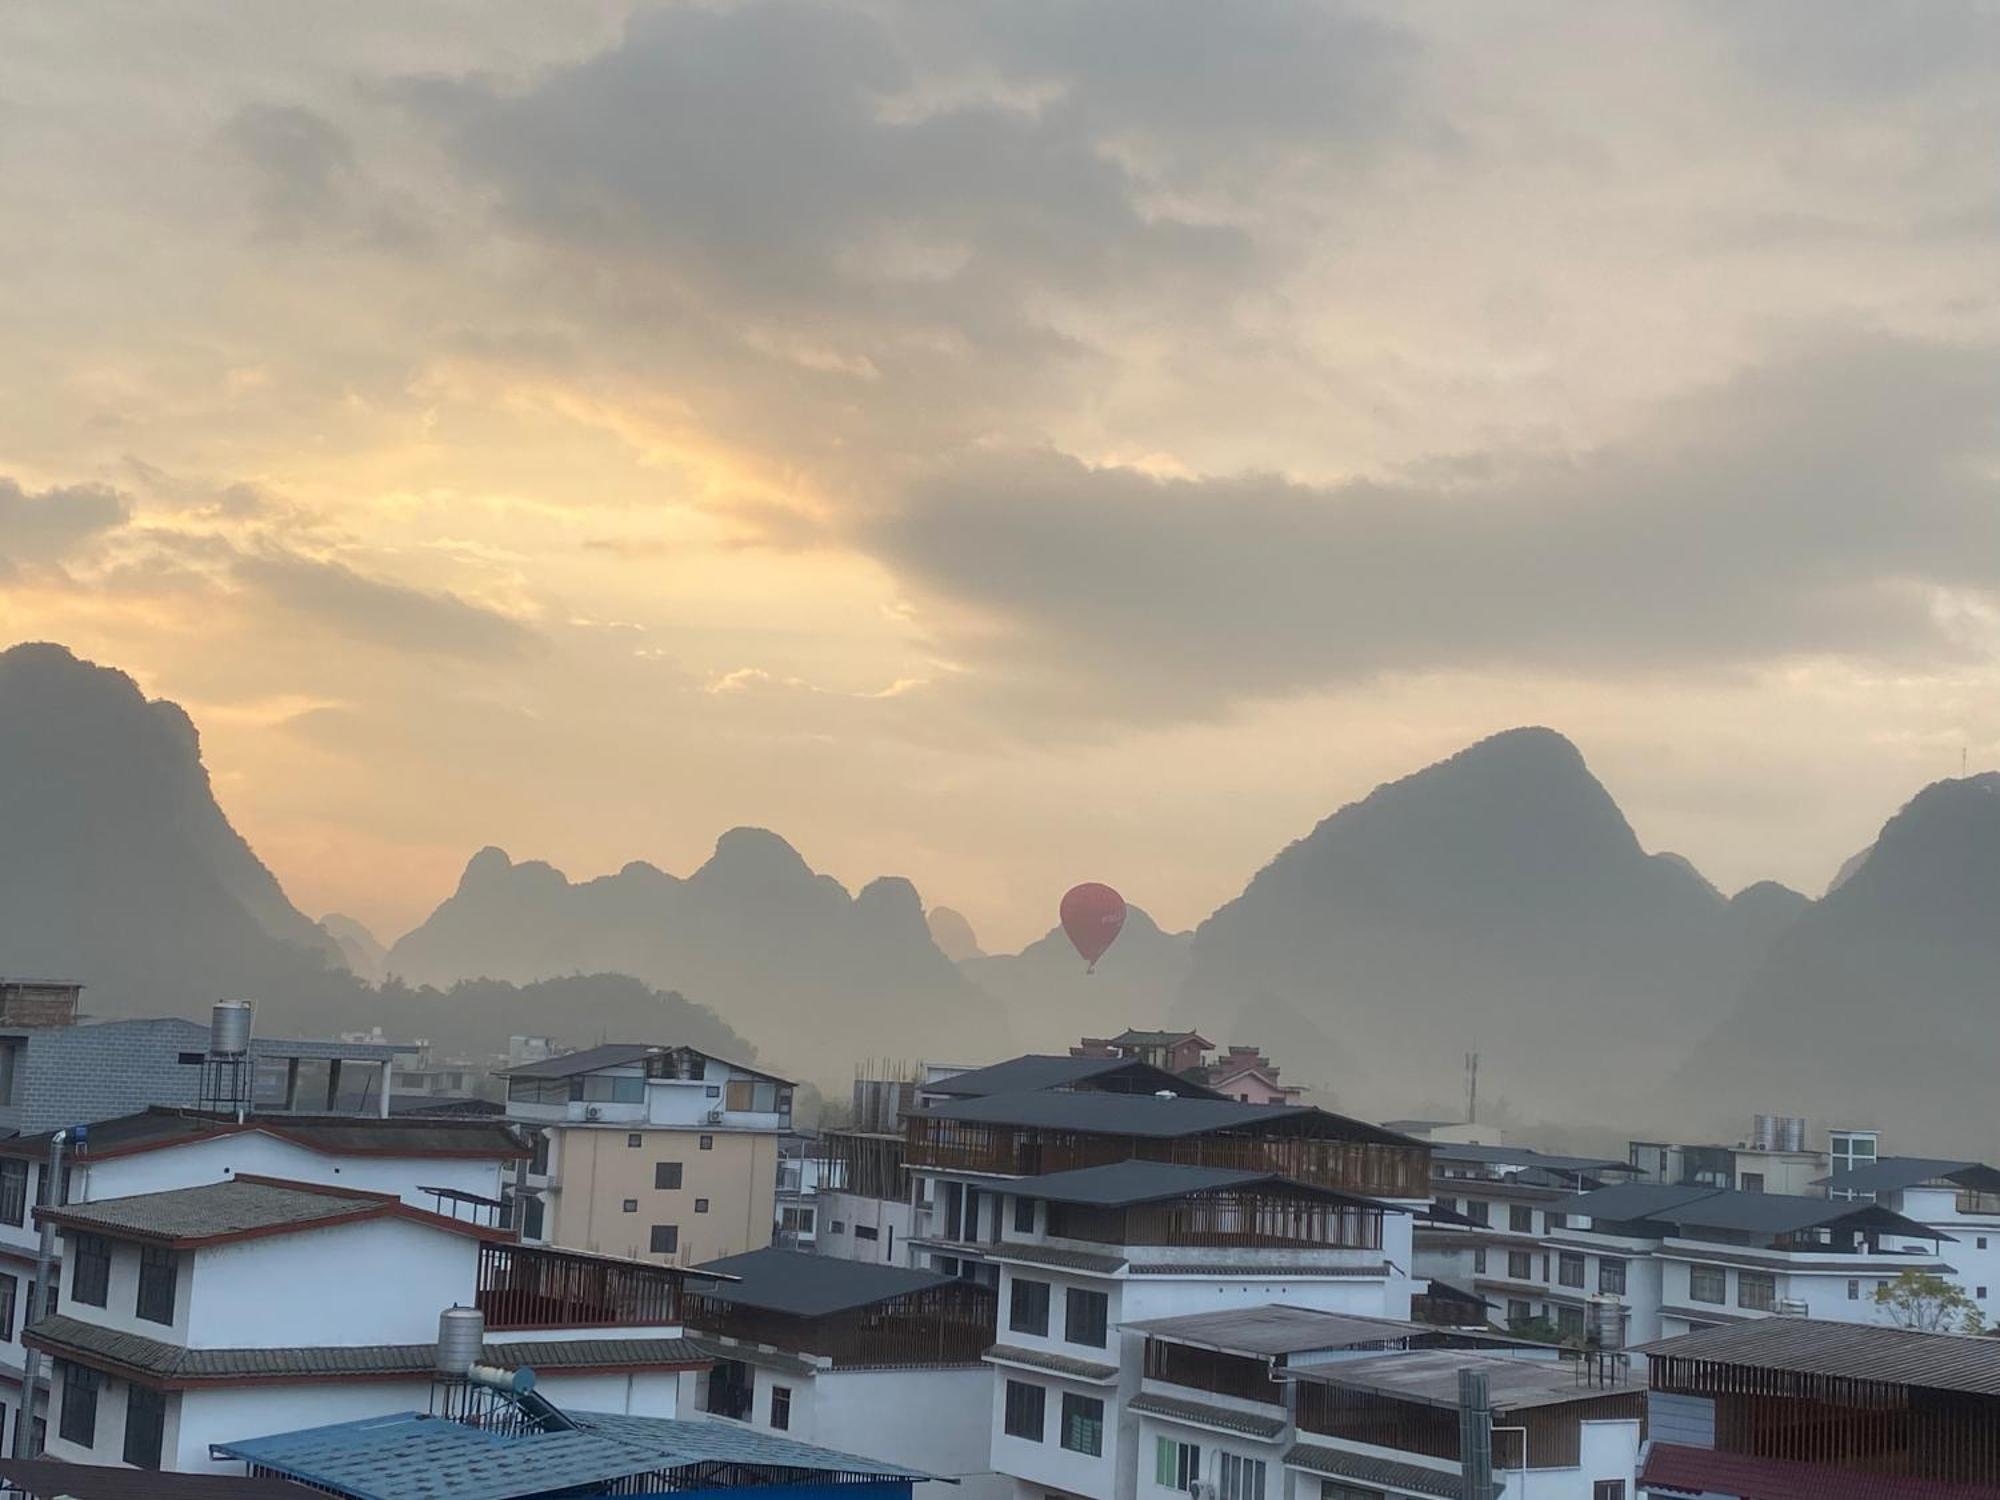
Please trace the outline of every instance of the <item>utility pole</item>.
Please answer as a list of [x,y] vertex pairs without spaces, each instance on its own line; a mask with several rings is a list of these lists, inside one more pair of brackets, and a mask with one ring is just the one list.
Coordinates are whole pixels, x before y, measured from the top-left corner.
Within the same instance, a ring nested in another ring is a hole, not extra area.
[[1480,1054],[1475,1050],[1465,1053],[1465,1065],[1467,1085],[1466,1123],[1476,1123],[1477,1085],[1477,1078]]
[[[46,1210],[63,1206],[62,1163],[68,1132],[60,1129],[52,1135],[43,1180],[43,1197],[47,1200],[39,1213],[40,1234],[35,1277],[22,1319],[23,1330],[47,1315],[47,1294],[52,1268],[55,1227]],[[38,1456],[32,1449],[32,1436],[42,1377],[40,1351],[30,1346],[25,1351],[21,1408],[15,1425],[14,1458],[25,1459]]]

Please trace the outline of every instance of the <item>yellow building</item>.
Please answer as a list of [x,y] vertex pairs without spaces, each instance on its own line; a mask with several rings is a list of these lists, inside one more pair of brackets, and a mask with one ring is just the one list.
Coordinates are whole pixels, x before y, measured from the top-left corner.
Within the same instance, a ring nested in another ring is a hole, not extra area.
[[523,1202],[523,1239],[601,1253],[687,1265],[768,1246],[772,1237],[780,1136],[791,1127],[792,1086],[788,1081],[684,1047],[613,1044],[522,1065],[508,1072],[508,1117],[528,1130],[536,1141],[535,1157],[515,1187]]

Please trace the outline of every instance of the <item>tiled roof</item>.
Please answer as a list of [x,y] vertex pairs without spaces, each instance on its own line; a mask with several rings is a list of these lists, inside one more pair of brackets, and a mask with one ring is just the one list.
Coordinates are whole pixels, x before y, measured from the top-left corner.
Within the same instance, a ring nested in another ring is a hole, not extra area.
[[984,1352],[989,1360],[1026,1366],[1081,1381],[1106,1382],[1117,1379],[1118,1371],[1116,1366],[1013,1345],[996,1344]]
[[[1297,1443],[1287,1452],[1284,1462],[1289,1466],[1306,1469],[1312,1472],[1365,1485],[1390,1486],[1445,1500],[1463,1500],[1465,1487],[1461,1476],[1414,1464],[1308,1443]],[[1501,1493],[1497,1484],[1493,1494]]]
[[1762,1458],[1670,1444],[1655,1444],[1650,1447],[1640,1478],[1640,1486],[1658,1495],[1729,1496],[1752,1500],[1992,1500],[2000,1495],[2000,1487],[1894,1476],[1801,1462]]
[[[252,1115],[242,1122],[196,1111],[154,1107],[137,1113],[90,1124],[80,1142],[73,1128],[68,1151],[78,1161],[106,1159],[218,1137],[242,1134],[266,1134],[329,1155],[514,1159],[528,1155],[528,1149],[503,1121],[441,1118],[379,1118],[356,1116]],[[45,1160],[52,1131],[0,1140],[0,1156]]]
[[[266,1380],[308,1381],[427,1375],[435,1368],[436,1350],[434,1344],[192,1349],[59,1314],[35,1322],[23,1336],[45,1351],[97,1367],[111,1365],[169,1388],[212,1383]],[[543,1373],[576,1370],[668,1369],[709,1364],[713,1355],[690,1339],[584,1338],[535,1342],[487,1342],[483,1359],[504,1368],[529,1367]]]
[[1433,1325],[1313,1309],[1295,1305],[1269,1304],[1123,1323],[1124,1330],[1227,1352],[1270,1356],[1389,1343],[1439,1331]]
[[1202,1402],[1150,1393],[1142,1393],[1125,1403],[1130,1411],[1185,1421],[1207,1427],[1268,1439],[1276,1437],[1284,1431],[1287,1422],[1281,1413],[1267,1417]]
[[62,1227],[185,1248],[328,1227],[375,1218],[403,1218],[447,1232],[490,1241],[511,1241],[511,1232],[408,1207],[390,1194],[240,1174],[225,1181],[37,1211],[40,1216]]

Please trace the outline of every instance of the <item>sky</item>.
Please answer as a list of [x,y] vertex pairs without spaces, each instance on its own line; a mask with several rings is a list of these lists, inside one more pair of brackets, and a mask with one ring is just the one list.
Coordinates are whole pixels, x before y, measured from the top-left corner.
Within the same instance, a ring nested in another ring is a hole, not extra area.
[[1725,890],[1773,877],[1814,893],[1921,784],[2000,760],[2000,8],[1952,0],[1695,0],[1646,6],[1167,0],[745,0],[731,4],[358,0],[331,7],[91,0],[0,13],[0,640],[58,639],[193,714],[222,805],[306,911],[348,911],[390,938],[422,918],[482,844],[593,876],[640,857],[684,873],[734,824],[771,826],[849,886],[897,872],[1005,949],[1044,932],[1067,884],[1106,879],[1170,927],[1192,925],[1335,807],[1495,730],[1543,722],[1573,737],[1650,847],[1684,853]]

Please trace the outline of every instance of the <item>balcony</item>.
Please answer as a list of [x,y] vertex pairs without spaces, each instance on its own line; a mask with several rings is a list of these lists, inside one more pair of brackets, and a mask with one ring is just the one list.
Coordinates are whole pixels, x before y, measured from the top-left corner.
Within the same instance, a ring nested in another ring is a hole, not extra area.
[[805,1317],[740,1304],[692,1290],[686,1297],[687,1324],[701,1332],[828,1360],[835,1368],[940,1366],[977,1364],[996,1336],[996,1296],[990,1289],[968,1281],[935,1286],[882,1302],[818,1317]]
[[1269,1360],[1218,1351],[1150,1337],[1145,1347],[1144,1379],[1188,1390],[1281,1408],[1284,1402],[1283,1388],[1274,1380]]
[[621,1327],[644,1328],[677,1327],[682,1323],[683,1273],[672,1268],[580,1252],[525,1245],[484,1244],[480,1250],[477,1305],[491,1331]]
[[1048,1239],[1123,1246],[1158,1246],[1251,1249],[1266,1248],[1379,1250],[1382,1245],[1382,1213],[1379,1209],[1288,1192],[1281,1187],[1260,1187],[1207,1193],[1162,1203],[1115,1209],[1050,1202],[1047,1213]]

